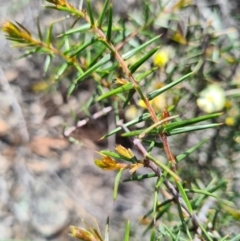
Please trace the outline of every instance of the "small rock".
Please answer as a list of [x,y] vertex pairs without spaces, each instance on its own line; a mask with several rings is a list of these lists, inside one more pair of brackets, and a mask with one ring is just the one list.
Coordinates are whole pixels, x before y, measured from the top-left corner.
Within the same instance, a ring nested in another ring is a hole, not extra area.
[[66,205],[67,196],[63,193],[55,190],[51,187],[39,182],[34,188],[35,189],[34,194],[34,203],[32,207],[33,208],[32,223],[33,226],[36,230],[38,232],[45,237],[50,237],[60,232],[65,229],[69,222],[69,212],[68,205]]
[[0,119],[0,136],[4,136],[5,135],[9,132],[10,128],[8,125],[4,120]]

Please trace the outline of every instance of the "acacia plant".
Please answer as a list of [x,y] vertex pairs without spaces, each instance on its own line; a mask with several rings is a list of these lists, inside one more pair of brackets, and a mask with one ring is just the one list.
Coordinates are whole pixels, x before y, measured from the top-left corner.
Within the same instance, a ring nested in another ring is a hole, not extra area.
[[[203,69],[211,55],[205,44],[197,39],[199,29],[197,25],[193,29],[189,28],[188,33],[184,35],[178,28],[171,28],[168,36],[179,48],[178,54],[187,57],[182,62],[174,61],[173,51],[162,38],[161,34],[157,33],[156,22],[164,19],[167,13],[169,17],[168,22],[175,23],[178,19],[178,11],[185,7],[193,7],[189,1],[182,1],[166,10],[160,0],[152,4],[143,1],[143,12],[141,17],[129,13],[128,18],[121,18],[114,16],[112,4],[106,0],[101,9],[94,10],[90,1],[86,1],[86,9],[76,7],[65,0],[46,0],[46,8],[63,12],[69,17],[64,19],[69,29],[58,34],[54,30],[59,21],[52,22],[47,31],[41,31],[41,21],[37,21],[38,37],[34,37],[24,26],[17,22],[6,21],[2,27],[7,39],[15,43],[19,47],[27,50],[23,57],[35,54],[44,54],[46,58],[44,70],[48,71],[51,63],[57,58],[61,60],[61,64],[57,68],[54,79],[47,84],[48,88],[61,85],[61,81],[64,76],[68,76],[68,86],[67,97],[81,90],[82,83],[94,81],[94,93],[82,109],[91,116],[89,109],[97,103],[101,108],[98,112],[103,115],[110,111],[115,114],[114,123],[116,127],[102,137],[104,139],[117,134],[131,141],[132,149],[117,144],[115,150],[100,150],[100,157],[96,158],[95,163],[100,169],[117,171],[112,198],[117,199],[118,188],[123,172],[129,172],[129,177],[124,182],[136,182],[144,180],[154,179],[155,185],[152,195],[152,210],[146,210],[145,218],[150,220],[145,232],[150,232],[150,240],[238,240],[240,236],[232,237],[232,234],[221,232],[221,222],[217,215],[221,209],[234,211],[232,203],[218,196],[225,192],[227,182],[223,180],[219,182],[216,178],[208,179],[200,185],[196,178],[187,189],[184,184],[185,178],[178,168],[178,164],[209,140],[203,139],[189,149],[174,149],[174,155],[169,144],[169,137],[174,136],[171,146],[181,139],[185,133],[204,130],[211,128],[218,128],[222,124],[217,122],[221,113],[213,113],[202,115],[197,111],[188,118],[183,118],[186,112],[192,112],[180,104],[181,100],[189,89],[185,86],[192,86],[192,96],[206,85],[203,79]],[[82,240],[109,240],[108,222],[104,238],[95,228],[70,226],[70,235]],[[130,223],[127,222],[124,240],[130,240]],[[165,153],[166,161],[160,160],[154,156],[159,152]],[[141,168],[147,169],[149,173],[142,175],[138,174]],[[166,215],[173,212],[178,213],[173,217]],[[207,37],[211,38],[209,31],[205,36],[205,43]],[[140,153],[141,157],[135,155],[136,151]],[[67,129],[64,135],[69,136]],[[169,64],[172,57],[173,62]],[[160,44],[165,45],[164,49]]]

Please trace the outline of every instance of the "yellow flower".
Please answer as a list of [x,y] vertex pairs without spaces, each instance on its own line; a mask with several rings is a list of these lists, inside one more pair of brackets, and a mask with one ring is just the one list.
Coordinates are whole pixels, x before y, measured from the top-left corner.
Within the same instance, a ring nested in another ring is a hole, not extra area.
[[169,61],[169,54],[166,48],[165,48],[161,50],[156,53],[154,57],[154,61],[153,62],[155,66],[160,67],[164,67]]
[[160,112],[161,111],[167,106],[166,96],[164,93],[156,97],[152,100],[152,104],[153,108],[156,112]]
[[234,126],[235,124],[235,119],[232,117],[227,117],[225,121],[226,125],[230,126]]
[[[142,99],[138,101],[138,105],[142,108],[146,108],[146,107],[145,103]],[[151,105],[153,101],[152,100],[148,102],[150,103]]]
[[134,105],[130,105],[132,106],[129,106],[126,110],[124,114],[126,119],[129,121],[133,120],[135,118],[142,113],[141,112],[135,105]]
[[232,102],[230,100],[226,100],[225,104],[225,108],[228,109],[230,109],[232,106]]
[[[150,104],[156,112],[162,111],[166,106],[167,102],[166,104],[166,98],[165,94],[162,94],[158,96],[153,99],[154,100],[149,101]],[[143,100],[139,100],[138,103],[138,105],[142,108],[146,108],[145,102]]]
[[240,134],[238,137],[237,135],[234,139],[236,143],[240,144]]

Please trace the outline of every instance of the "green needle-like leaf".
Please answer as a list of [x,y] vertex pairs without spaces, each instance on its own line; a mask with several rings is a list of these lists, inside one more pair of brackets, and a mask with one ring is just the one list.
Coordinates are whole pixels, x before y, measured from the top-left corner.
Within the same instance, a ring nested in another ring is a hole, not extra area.
[[139,82],[144,79],[149,75],[155,72],[158,68],[156,67],[154,68],[153,68],[147,71],[142,74],[138,75],[136,78],[137,81]]
[[143,57],[129,68],[130,72],[133,73],[144,63],[160,48],[158,47],[156,48],[155,48],[150,51]]
[[98,41],[99,41],[104,45],[113,53],[115,53],[115,50],[114,49],[109,42],[108,43],[105,39],[99,38]]
[[179,231],[177,236],[175,240],[176,241],[180,241],[180,237],[181,231]]
[[[149,142],[150,145],[148,147],[147,152],[151,153],[150,152],[152,151],[156,144],[155,141],[153,141]],[[145,141],[145,143],[146,143],[146,142]]]
[[[150,115],[148,113],[144,113],[144,114],[127,123],[124,125],[127,127],[129,127],[136,124],[137,123],[139,123],[146,120],[150,118]],[[120,127],[118,127],[102,137],[101,139],[103,139],[107,137],[117,133],[118,132],[122,130],[122,128]]]
[[77,85],[76,83],[72,83],[69,88],[68,90],[67,97],[69,97],[75,89]]
[[133,88],[133,84],[132,83],[128,83],[126,84],[121,86],[106,93],[97,98],[97,101],[100,101],[110,97],[114,95],[122,93],[132,89]]
[[28,29],[23,26],[23,25],[16,21],[15,21],[18,26],[30,36],[31,36],[31,34],[28,30]]
[[44,73],[46,73],[50,65],[52,58],[52,56],[51,55],[47,55],[45,60],[44,67]]
[[191,215],[193,211],[192,208],[191,204],[189,200],[185,191],[180,182],[176,182],[178,189],[187,207],[189,212],[190,212]]
[[163,132],[168,132],[174,129],[190,125],[210,119],[218,117],[223,114],[221,113],[212,113],[214,114],[210,114],[194,118],[186,120],[175,122],[174,122],[167,124],[167,125],[163,130]]
[[91,60],[89,61],[91,61],[88,67],[89,68],[93,66],[98,62],[100,58],[104,53],[105,51],[106,53],[106,48],[103,46],[102,45],[100,49],[99,47],[98,53],[94,56],[91,56]]
[[114,186],[113,199],[116,200],[118,192],[118,189],[120,181],[123,171],[123,169],[121,169],[117,174],[115,179]]
[[[157,215],[157,211],[158,199],[159,189],[166,178],[167,174],[167,172],[165,172],[160,176],[162,177],[158,177],[157,180],[155,187],[154,197],[153,212],[153,216],[155,222],[156,220]],[[168,166],[169,167],[171,167],[171,163],[169,161]]]
[[130,158],[125,157],[115,152],[106,150],[102,150],[100,153],[104,155],[109,156],[115,159],[119,159],[127,161],[136,162],[136,160],[137,162],[136,157]]
[[108,62],[109,61],[111,60],[111,56],[112,55],[108,54],[103,57],[103,58],[90,68],[83,74],[78,77],[75,81],[75,83],[78,83],[82,81],[83,80],[97,69]]
[[204,234],[207,238],[208,241],[213,241],[213,240],[209,235],[208,233],[200,222],[198,224]]
[[[223,180],[219,182],[218,183],[215,187],[216,180],[213,179],[207,187],[203,190],[200,191],[208,192],[204,194],[204,193],[197,192],[195,193],[203,194],[203,196],[200,196],[192,201],[192,206],[196,207],[197,208],[201,205],[203,200],[208,196],[210,196],[207,194],[211,193],[211,194],[221,188],[226,188],[227,182],[226,180]],[[186,189],[184,190],[187,192],[193,192],[193,191]],[[219,198],[218,199],[217,196],[215,197],[217,201],[220,201]],[[195,188],[194,190],[200,190]],[[225,200],[224,203],[226,203],[228,205]]]
[[156,239],[156,231],[153,227],[151,234],[150,241],[155,241]]
[[112,4],[110,4],[109,12],[108,23],[107,35],[106,36],[108,42],[112,41],[111,40],[112,28]]
[[[160,208],[167,206],[172,202],[174,201],[174,198],[170,198],[172,199],[168,199],[164,201],[157,205],[156,209],[159,211],[160,210],[162,209]],[[147,218],[149,216],[153,213],[153,209],[149,210],[143,217],[143,218]]]
[[79,63],[73,62],[74,67],[77,69],[80,74],[83,74],[84,72],[80,66],[80,65],[77,64]]
[[151,100],[158,96],[164,92],[170,89],[176,85],[180,83],[187,78],[193,74],[193,72],[190,72],[179,79],[161,88],[157,90],[155,90],[148,94],[147,97],[150,101]]
[[165,225],[163,223],[163,225],[165,229],[172,239],[172,240],[176,240],[176,238],[172,231]]
[[34,54],[35,53],[39,52],[42,50],[38,47],[33,49],[32,50],[28,51],[27,52],[23,54],[16,58],[19,59],[24,58]]
[[[142,129],[140,130],[135,130],[131,131],[121,134],[121,136],[126,137],[132,137],[141,135],[142,133],[147,131],[147,129]],[[158,132],[157,129],[153,129],[155,130],[151,130],[148,134],[155,134],[155,136]]]
[[94,26],[94,22],[93,13],[90,0],[87,0],[87,4],[88,12],[90,20],[91,26]]
[[59,79],[60,76],[65,72],[69,65],[67,62],[63,63],[62,65],[58,70],[55,76],[56,81],[58,79]]
[[[73,53],[69,56],[72,57],[76,56],[85,49],[89,46],[90,46],[98,40],[96,39],[98,38],[94,37],[89,41],[85,42],[86,43],[80,46],[76,49],[75,48],[74,53]],[[67,51],[64,53],[67,54]]]
[[178,182],[179,182],[180,178],[177,174],[173,172],[170,168],[155,158],[148,153],[147,155],[146,153],[146,157],[152,161],[159,167],[164,171],[168,173],[171,176]]
[[104,241],[109,241],[109,217],[108,215],[105,227],[105,236]]
[[133,96],[136,92],[136,90],[135,89],[131,89],[128,94],[127,98],[123,105],[123,110],[133,98]]
[[[167,204],[162,208],[160,210],[156,218],[156,220],[157,220],[162,217],[164,213],[168,211],[171,205],[169,202],[168,204]],[[143,233],[144,236],[147,232],[148,232],[150,228],[152,228],[154,224],[154,219],[148,226]]]
[[183,133],[195,131],[207,129],[217,127],[223,124],[219,123],[212,123],[214,124],[209,124],[197,126],[190,126],[179,128],[173,129],[175,130],[171,130],[165,133],[168,135],[173,135]]
[[126,224],[125,230],[124,241],[129,241],[130,233],[130,221],[128,220]]
[[39,19],[39,15],[37,18],[37,23],[38,35],[40,40],[43,41],[43,36],[41,30]]
[[185,225],[186,227],[185,222],[182,209],[180,204],[178,202],[177,204],[178,212],[182,223],[184,227]]
[[158,192],[159,190],[155,187],[154,197],[153,206],[153,216],[154,220],[156,220],[157,212],[155,211],[157,211],[158,197]]
[[141,45],[136,48],[135,48],[128,52],[122,55],[123,59],[126,60],[130,58],[141,51],[143,49],[155,41],[160,38],[161,35],[159,35],[153,38]]
[[198,189],[185,189],[186,192],[191,192],[201,194],[208,196],[210,196],[218,200],[219,200],[219,197],[218,196],[213,194],[210,192],[204,190]]
[[46,43],[49,48],[51,44],[51,38],[52,34],[53,24],[51,24],[47,32]]
[[139,181],[149,178],[156,177],[156,174],[153,172],[150,173],[141,175],[133,176],[127,179],[124,179],[123,182],[135,181]]
[[[104,155],[112,157],[112,158],[121,159],[122,155],[121,157],[118,153],[112,151],[104,150],[103,149],[100,153]],[[127,158],[124,160],[129,160]]]
[[87,23],[85,24],[84,24],[81,26],[77,28],[72,29],[63,33],[64,34],[59,35],[59,37],[65,36],[68,35],[77,33],[84,32],[90,29],[91,27],[92,26],[88,23]]
[[108,8],[109,0],[105,0],[105,2],[100,16],[99,17],[98,21],[97,22],[97,26],[101,28],[105,15],[107,8]]

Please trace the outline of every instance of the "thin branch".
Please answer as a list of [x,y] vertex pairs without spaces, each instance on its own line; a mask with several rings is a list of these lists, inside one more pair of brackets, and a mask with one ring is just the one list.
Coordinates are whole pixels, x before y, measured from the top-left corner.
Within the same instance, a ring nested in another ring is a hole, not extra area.
[[77,129],[87,124],[90,120],[90,119],[94,119],[95,120],[105,115],[111,111],[112,111],[112,107],[110,106],[108,107],[106,107],[99,111],[95,113],[89,118],[88,117],[84,119],[78,121],[76,125],[68,128],[64,130],[63,134],[65,137],[69,137],[71,134],[72,133]]

